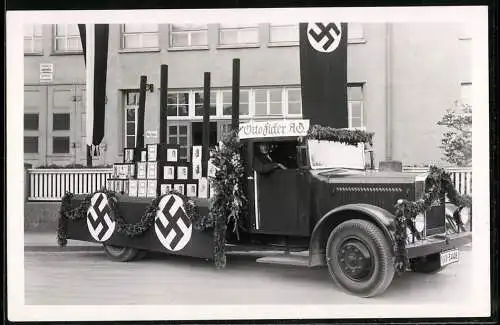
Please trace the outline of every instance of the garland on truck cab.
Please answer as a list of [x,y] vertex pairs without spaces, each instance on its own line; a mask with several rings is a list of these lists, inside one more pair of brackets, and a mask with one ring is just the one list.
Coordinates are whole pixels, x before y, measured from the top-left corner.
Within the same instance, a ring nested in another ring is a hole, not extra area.
[[225,246],[227,226],[230,222],[233,226],[232,231],[238,235],[238,230],[241,226],[241,221],[247,212],[247,205],[248,201],[244,192],[245,170],[244,162],[241,156],[241,152],[242,145],[238,139],[238,135],[235,130],[225,134],[220,146],[213,153],[213,163],[217,170],[214,177],[211,177],[210,183],[214,188],[215,192],[215,196],[212,200],[210,210],[215,219],[214,240],[214,261],[217,268],[224,268],[226,264]]
[[[88,209],[89,209],[93,195],[99,192],[106,194],[110,207],[114,213],[112,217],[116,223],[116,232],[130,237],[134,237],[142,235],[154,225],[156,214],[159,208],[158,205],[163,195],[153,199],[138,222],[134,224],[127,224],[121,215],[117,201],[117,193],[105,189],[101,189],[91,194],[87,195],[78,207],[72,208],[71,202],[74,194],[67,192],[62,199],[58,223],[57,236],[58,245],[64,247],[67,243],[67,225],[68,219],[75,220],[86,218]],[[184,202],[186,213],[192,222],[195,229],[202,231],[213,228],[213,224],[211,216],[200,216],[198,207],[192,199],[182,194],[175,191],[171,191],[164,195],[174,194],[182,198]]]
[[[446,194],[450,202],[454,204],[458,207],[467,207],[471,208],[472,204],[472,200],[470,196],[466,195],[460,195],[454,187],[450,174],[443,169],[435,166],[430,166],[430,170],[425,182],[425,192],[423,198],[416,201],[402,200],[398,200],[395,206],[396,210],[395,229],[395,245],[394,249],[395,253],[395,267],[398,272],[404,272],[409,265],[409,261],[407,257],[405,247],[407,239],[407,234],[406,227],[414,224],[415,218],[418,214],[428,212],[433,204],[437,202]],[[460,218],[456,218],[454,222],[461,224]]]
[[[214,240],[214,261],[217,268],[224,268],[226,264],[225,249],[225,243],[228,223],[233,225],[232,231],[238,235],[238,229],[244,226],[241,223],[248,211],[248,200],[244,192],[245,178],[245,162],[241,156],[241,151],[242,145],[239,141],[237,131],[232,131],[225,134],[221,143],[220,147],[213,151],[213,162],[217,170],[216,175],[210,179],[211,183],[215,191],[215,196],[212,200],[210,210],[215,219]],[[361,130],[337,129],[315,125],[309,129],[307,139],[324,140],[340,142],[355,146],[359,143],[367,143],[372,144],[373,133],[369,133]]]
[[372,145],[373,138],[374,134],[372,133],[361,130],[343,129],[338,129],[317,125],[313,125],[308,132],[307,138],[315,140],[322,140],[338,142],[350,145],[356,146],[360,143],[367,143]]

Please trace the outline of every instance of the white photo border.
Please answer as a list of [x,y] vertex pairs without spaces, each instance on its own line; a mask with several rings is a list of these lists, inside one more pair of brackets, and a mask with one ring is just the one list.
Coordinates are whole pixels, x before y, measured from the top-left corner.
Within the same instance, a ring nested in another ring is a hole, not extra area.
[[[488,8],[484,6],[472,7],[411,7],[373,8],[304,8],[200,10],[55,11],[7,12],[6,18],[7,54],[7,107],[6,132],[9,136],[7,142],[7,236],[8,320],[15,321],[150,320],[271,319],[371,318],[466,317],[477,317],[490,316],[490,277],[485,275],[490,271],[489,184],[490,177],[489,156],[489,115],[488,25]],[[118,24],[132,21],[153,23],[174,22],[236,23],[240,24],[271,21],[278,24],[295,23],[302,21],[329,21],[333,20],[381,23],[386,22],[466,22],[471,24],[473,35],[473,65],[472,82],[474,86],[473,101],[474,112],[473,125],[473,175],[474,196],[482,203],[473,205],[473,215],[482,217],[474,220],[472,260],[474,296],[462,304],[452,304],[414,305],[389,305],[372,301],[361,308],[356,305],[197,305],[195,314],[191,306],[176,305],[162,306],[91,306],[27,306],[24,302],[24,219],[20,214],[24,206],[23,164],[18,163],[24,161],[22,136],[24,83],[23,40],[22,33],[24,23],[52,24],[57,23],[101,23]]]

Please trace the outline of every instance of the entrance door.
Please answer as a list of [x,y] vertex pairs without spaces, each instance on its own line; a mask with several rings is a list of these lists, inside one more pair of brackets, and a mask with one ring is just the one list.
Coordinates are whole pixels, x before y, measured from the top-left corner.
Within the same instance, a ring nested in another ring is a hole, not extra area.
[[[203,122],[192,122],[192,145],[196,145],[198,146],[203,145]],[[214,147],[217,143],[217,122],[210,122],[209,125],[209,147]]]

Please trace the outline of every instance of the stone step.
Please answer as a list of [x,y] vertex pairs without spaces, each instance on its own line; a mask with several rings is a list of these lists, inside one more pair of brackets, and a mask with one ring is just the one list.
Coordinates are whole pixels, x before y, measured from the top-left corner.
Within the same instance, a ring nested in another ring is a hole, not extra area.
[[259,258],[256,261],[259,263],[289,265],[307,267],[309,266],[309,257],[307,256],[300,255],[282,254],[284,255],[279,255],[267,256]]

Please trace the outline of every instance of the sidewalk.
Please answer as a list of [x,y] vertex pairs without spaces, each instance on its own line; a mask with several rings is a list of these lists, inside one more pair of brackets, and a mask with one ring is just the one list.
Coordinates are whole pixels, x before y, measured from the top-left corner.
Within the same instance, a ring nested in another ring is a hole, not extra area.
[[102,245],[96,243],[73,240],[68,240],[66,247],[60,247],[57,243],[57,236],[55,233],[47,232],[24,232],[24,245],[25,251],[41,251],[52,252],[75,251],[98,251],[102,250]]

